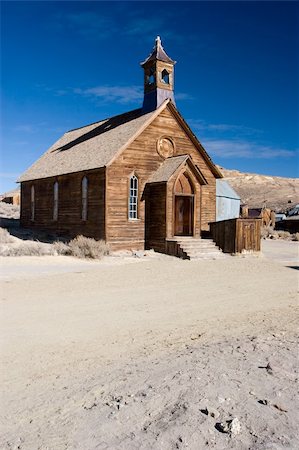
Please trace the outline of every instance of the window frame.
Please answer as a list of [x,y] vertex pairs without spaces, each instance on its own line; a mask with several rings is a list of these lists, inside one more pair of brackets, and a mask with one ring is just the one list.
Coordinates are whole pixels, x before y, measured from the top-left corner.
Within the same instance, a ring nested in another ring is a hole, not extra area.
[[87,175],[82,178],[81,185],[81,220],[85,222],[87,221],[88,215],[88,193],[89,183]]
[[139,179],[138,177],[135,173],[130,176],[129,180],[128,205],[128,220],[131,221],[135,221],[139,219],[139,198],[138,200],[139,194]]
[[59,184],[57,180],[54,182],[53,189],[53,221],[57,221],[58,220],[59,204]]
[[31,211],[30,220],[33,222],[35,219],[35,186],[33,185],[31,185],[30,196],[30,205]]

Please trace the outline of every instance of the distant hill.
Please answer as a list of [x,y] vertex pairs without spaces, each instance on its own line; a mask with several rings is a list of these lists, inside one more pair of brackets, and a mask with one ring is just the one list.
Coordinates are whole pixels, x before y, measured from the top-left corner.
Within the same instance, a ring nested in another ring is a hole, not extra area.
[[299,203],[299,179],[261,175],[252,173],[245,173],[235,170],[229,170],[219,166],[217,166],[220,170],[225,178],[239,195],[242,202],[247,204],[250,208],[266,206],[277,211],[285,211],[290,208]]

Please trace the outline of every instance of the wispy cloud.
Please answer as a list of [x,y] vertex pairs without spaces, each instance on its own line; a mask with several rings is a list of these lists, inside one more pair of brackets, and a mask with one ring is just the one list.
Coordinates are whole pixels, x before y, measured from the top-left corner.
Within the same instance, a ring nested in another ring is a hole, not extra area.
[[0,176],[1,178],[10,179],[14,179],[18,178],[20,174],[18,173],[2,172],[0,172]]
[[[128,86],[113,86],[106,85],[102,86],[98,86],[90,88],[77,88],[73,89],[73,93],[95,99],[99,99],[104,102],[114,102],[124,104],[132,103],[141,102],[143,98],[143,87],[134,85]],[[175,98],[178,100],[189,100],[193,97],[186,93],[180,92],[182,93],[175,94]]]
[[158,33],[159,35],[159,30],[165,29],[164,24],[164,19],[158,17],[154,19],[150,18],[139,17],[135,19],[130,21],[129,22],[124,31],[125,34],[133,36],[150,34],[151,36]]
[[183,92],[177,92],[179,93],[174,93],[175,100],[192,100],[195,98],[191,95]]
[[79,88],[74,89],[73,93],[85,96],[100,99],[105,102],[130,103],[142,100],[143,94],[143,89],[139,86],[107,86],[99,86],[85,89]]
[[56,16],[56,20],[60,24],[60,28],[65,27],[70,29],[76,32],[80,35],[88,39],[92,39],[92,40],[105,38],[110,36],[117,31],[117,27],[115,22],[113,18],[94,11],[84,11],[79,13],[68,13],[70,14]]
[[36,127],[31,124],[21,124],[13,127],[13,131],[17,132],[28,133],[34,133],[36,131]]
[[[55,127],[56,126],[51,126],[46,122],[38,122],[40,123],[26,124],[20,124],[16,125],[11,128],[13,132],[20,134],[26,134],[28,135],[37,133],[43,131],[59,133],[65,131],[66,127],[59,126]],[[25,141],[15,141],[15,143],[20,144],[28,143]]]
[[248,135],[257,134],[262,133],[262,131],[254,128],[242,125],[229,124],[225,123],[209,123],[204,120],[198,119],[189,119],[188,122],[193,129],[200,131],[216,132],[220,133],[229,132],[234,132],[239,134]]
[[219,140],[203,139],[202,142],[204,146],[208,153],[216,157],[227,158],[243,158],[268,159],[278,157],[296,157],[296,151],[282,148],[278,148],[267,145],[263,145],[255,142],[251,142],[243,140]]

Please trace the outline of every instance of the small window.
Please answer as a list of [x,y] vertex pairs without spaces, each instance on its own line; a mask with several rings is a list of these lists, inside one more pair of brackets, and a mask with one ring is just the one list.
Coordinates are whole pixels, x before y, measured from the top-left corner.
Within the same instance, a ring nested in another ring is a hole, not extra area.
[[166,84],[169,84],[169,74],[167,70],[165,68],[162,72],[161,77],[162,82]]
[[150,68],[149,75],[148,73],[147,79],[147,83],[150,85],[155,83],[155,70],[154,68]]
[[34,221],[35,217],[35,188],[33,184],[31,187],[31,221]]
[[85,221],[87,220],[88,202],[88,180],[86,176],[84,176],[82,180],[82,187],[81,185],[82,192],[82,215],[81,217],[83,221]]
[[54,184],[54,188],[53,193],[54,196],[53,201],[54,199],[53,206],[53,220],[57,221],[58,219],[58,194],[59,188],[57,180]]
[[130,179],[130,183],[129,202],[129,219],[137,219],[138,217],[138,179],[134,174]]

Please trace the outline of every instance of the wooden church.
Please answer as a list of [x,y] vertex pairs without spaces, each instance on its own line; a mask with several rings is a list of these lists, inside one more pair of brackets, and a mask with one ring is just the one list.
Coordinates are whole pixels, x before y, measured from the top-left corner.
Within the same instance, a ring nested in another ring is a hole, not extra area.
[[216,207],[216,179],[222,175],[176,108],[174,92],[174,62],[164,50],[158,36],[152,52],[141,65],[144,71],[144,98],[142,108],[131,111],[67,132],[38,159],[18,180],[21,184],[21,226],[45,230],[70,238],[80,234],[106,241],[112,250],[127,249],[151,249],[177,255],[180,249],[175,245],[184,237],[198,239],[209,232],[209,222],[215,221]]

